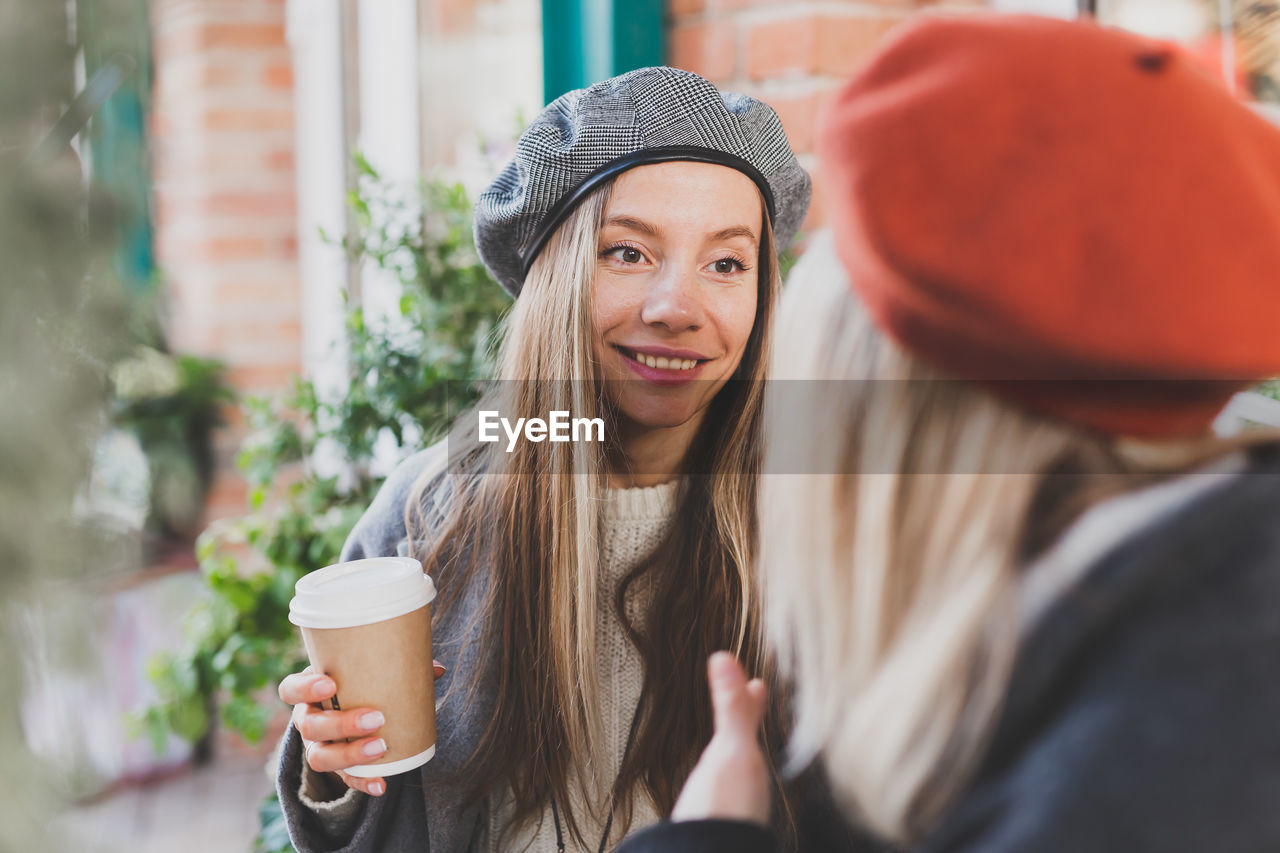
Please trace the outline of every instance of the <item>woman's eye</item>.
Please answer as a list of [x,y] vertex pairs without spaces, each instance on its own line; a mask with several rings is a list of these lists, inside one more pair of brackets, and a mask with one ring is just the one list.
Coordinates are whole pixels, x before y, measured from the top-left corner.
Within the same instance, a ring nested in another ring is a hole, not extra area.
[[724,274],[729,274],[746,268],[741,263],[734,259],[730,258],[723,258],[714,262],[714,268],[717,273]]
[[634,247],[625,245],[615,245],[602,251],[601,257],[614,259],[626,265],[637,265],[643,263],[645,259],[642,251]]

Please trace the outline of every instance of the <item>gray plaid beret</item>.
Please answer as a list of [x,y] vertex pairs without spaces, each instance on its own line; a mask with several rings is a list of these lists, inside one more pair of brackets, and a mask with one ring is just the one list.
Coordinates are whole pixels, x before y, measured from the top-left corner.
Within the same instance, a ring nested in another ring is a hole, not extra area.
[[779,249],[789,244],[799,229],[810,201],[810,178],[796,160],[775,111],[766,104],[745,95],[719,92],[709,81],[693,73],[668,67],[651,67],[630,72],[558,97],[537,116],[518,141],[514,158],[478,198],[475,215],[475,239],[481,259],[502,286],[517,297],[533,260],[559,225],[594,189],[632,167],[674,160],[708,162],[736,168],[756,182],[766,202]]

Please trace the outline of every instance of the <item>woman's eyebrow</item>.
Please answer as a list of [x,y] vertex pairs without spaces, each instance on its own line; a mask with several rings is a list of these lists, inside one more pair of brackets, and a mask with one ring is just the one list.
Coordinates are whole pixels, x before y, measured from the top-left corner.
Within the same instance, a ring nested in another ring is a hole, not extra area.
[[750,228],[745,226],[740,225],[727,228],[710,235],[709,240],[714,242],[726,240],[738,237],[744,237],[750,239],[753,245],[759,245],[754,231]]
[[627,228],[647,235],[655,238],[661,236],[661,232],[659,228],[647,222],[633,217],[625,216],[616,216],[608,219],[605,224],[609,226],[617,226]]
[[[660,228],[653,224],[631,216],[613,216],[606,220],[605,225],[625,228],[657,238],[661,236],[662,232]],[[737,225],[720,230],[707,236],[708,242],[717,242],[742,237],[749,239],[754,246],[759,244],[754,230],[744,225]]]

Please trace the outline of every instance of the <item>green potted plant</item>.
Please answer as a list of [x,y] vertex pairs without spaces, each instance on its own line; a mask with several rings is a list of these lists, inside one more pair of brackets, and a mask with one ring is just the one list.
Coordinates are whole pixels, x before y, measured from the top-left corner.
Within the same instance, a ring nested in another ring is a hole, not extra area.
[[[361,158],[357,158],[360,186],[351,199],[358,228],[343,243],[351,256],[395,272],[403,285],[396,323],[369,322],[360,305],[348,305],[345,347],[350,388],[339,399],[323,399],[312,382],[299,378],[281,399],[245,401],[250,432],[236,461],[250,483],[249,511],[243,518],[205,530],[197,542],[197,554],[208,591],[207,599],[187,617],[185,647],[154,660],[149,673],[160,699],[138,716],[139,727],[159,745],[172,732],[194,741],[206,738],[217,720],[252,743],[262,739],[280,708],[273,685],[306,664],[297,633],[286,617],[294,583],[301,575],[337,561],[342,542],[382,482],[373,465],[375,442],[390,442],[402,458],[443,434],[452,413],[475,398],[479,380],[491,375],[494,334],[510,300],[481,266],[471,238],[471,203],[460,186],[439,180],[424,181],[414,197],[402,197]],[[277,806],[269,800],[263,807],[258,850],[289,850]],[[317,471],[312,453],[320,442],[337,450],[345,466],[342,476]]]
[[235,394],[225,381],[225,367],[220,361],[189,355],[172,355],[155,346],[140,344],[115,364],[110,374],[112,389],[111,411],[113,424],[136,439],[146,459],[149,489],[145,529],[152,540],[190,540],[195,534],[214,469],[213,431],[222,424],[222,408],[234,402]]

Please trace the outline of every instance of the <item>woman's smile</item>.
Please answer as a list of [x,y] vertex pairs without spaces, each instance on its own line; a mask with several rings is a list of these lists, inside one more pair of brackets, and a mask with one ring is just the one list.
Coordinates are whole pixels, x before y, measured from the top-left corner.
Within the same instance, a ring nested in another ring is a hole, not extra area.
[[678,350],[662,347],[627,347],[614,344],[614,349],[622,356],[627,365],[640,379],[660,385],[677,385],[696,379],[701,374],[703,366],[713,360],[696,352],[685,350]]

